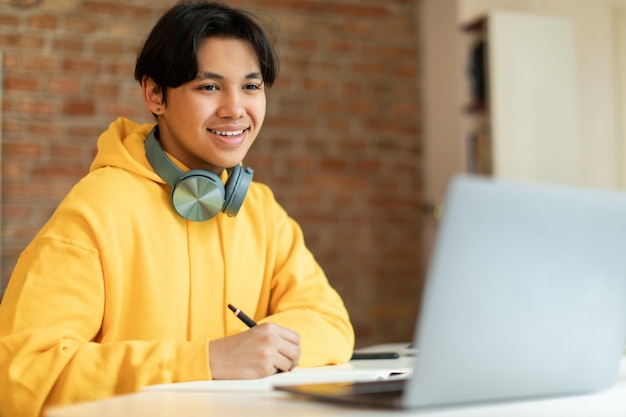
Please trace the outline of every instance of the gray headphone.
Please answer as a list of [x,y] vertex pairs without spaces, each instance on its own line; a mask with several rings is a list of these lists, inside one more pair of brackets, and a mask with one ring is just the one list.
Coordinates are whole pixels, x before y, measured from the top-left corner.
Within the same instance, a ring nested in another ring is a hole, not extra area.
[[183,218],[194,221],[203,221],[213,218],[221,211],[231,217],[236,216],[242,204],[252,179],[253,172],[251,168],[243,168],[239,165],[228,169],[229,176],[225,186],[221,181],[220,177],[214,173],[206,170],[194,169],[184,172],[177,167],[166,155],[157,138],[159,126],[155,126],[148,135],[144,142],[147,159],[157,174],[171,186],[171,202],[176,212]]

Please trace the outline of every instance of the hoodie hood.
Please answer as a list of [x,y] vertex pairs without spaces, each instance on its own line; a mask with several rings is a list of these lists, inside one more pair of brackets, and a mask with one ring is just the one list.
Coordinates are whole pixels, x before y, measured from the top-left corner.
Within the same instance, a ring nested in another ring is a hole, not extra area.
[[[109,128],[97,139],[97,154],[90,167],[90,172],[106,166],[120,168],[149,179],[161,183],[167,183],[154,170],[146,156],[144,143],[145,139],[156,124],[140,124],[125,118],[121,117],[110,124]],[[166,151],[167,156],[183,173],[190,169]],[[228,178],[228,171],[224,169],[219,176],[224,184]]]
[[121,117],[111,123],[106,131],[98,138],[97,145],[97,154],[90,167],[90,172],[100,168],[108,166],[121,168],[136,174],[160,182],[164,182],[153,170],[145,155],[144,142],[145,139],[155,124],[139,124],[125,118]]

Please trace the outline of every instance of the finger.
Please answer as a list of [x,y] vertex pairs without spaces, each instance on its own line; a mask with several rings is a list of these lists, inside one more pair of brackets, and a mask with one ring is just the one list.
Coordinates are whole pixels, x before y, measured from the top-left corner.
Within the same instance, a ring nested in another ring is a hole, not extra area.
[[300,341],[300,335],[296,332],[288,328],[272,323],[267,324],[273,327],[277,335],[291,343],[299,345]]
[[288,363],[288,368],[281,368],[284,370],[291,370],[297,366],[299,362],[300,354],[300,347],[299,343],[293,343],[290,341],[284,340],[277,348],[278,352]]

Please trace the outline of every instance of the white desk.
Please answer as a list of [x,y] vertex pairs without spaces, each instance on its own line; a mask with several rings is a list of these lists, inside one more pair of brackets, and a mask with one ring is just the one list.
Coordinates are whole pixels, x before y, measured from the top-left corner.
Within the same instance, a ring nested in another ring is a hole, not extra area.
[[[452,417],[535,417],[540,416],[561,417],[626,417],[626,358],[622,364],[619,379],[611,389],[591,395],[475,406],[434,410],[412,410],[400,411],[380,409],[370,409],[323,403],[306,400],[275,391],[244,392],[230,391],[211,392],[203,391],[150,391],[93,402],[49,409],[45,417],[184,417],[228,416],[233,417],[264,417],[287,416],[291,417],[368,416],[372,417],[391,416]],[[401,368],[411,364],[411,360],[407,356],[396,360],[366,360],[353,361],[352,365],[357,368]]]

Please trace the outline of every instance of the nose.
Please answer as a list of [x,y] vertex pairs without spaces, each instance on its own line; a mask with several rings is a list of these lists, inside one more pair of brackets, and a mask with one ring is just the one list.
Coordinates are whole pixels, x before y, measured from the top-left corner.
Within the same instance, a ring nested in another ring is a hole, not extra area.
[[224,118],[237,119],[242,117],[245,113],[244,100],[239,91],[229,91],[223,93],[219,106],[218,113],[217,111],[218,116]]

